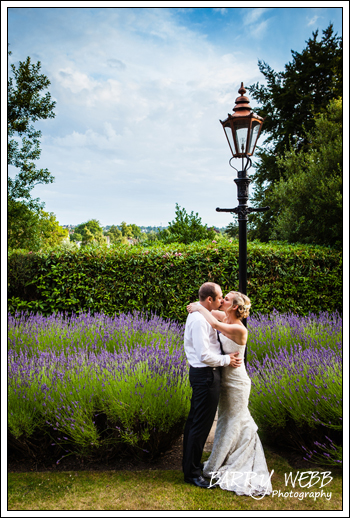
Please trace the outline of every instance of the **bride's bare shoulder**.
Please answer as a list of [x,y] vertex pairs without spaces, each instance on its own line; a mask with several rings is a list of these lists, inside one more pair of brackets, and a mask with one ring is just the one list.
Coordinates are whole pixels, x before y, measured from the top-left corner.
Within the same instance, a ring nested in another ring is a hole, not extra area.
[[235,323],[231,323],[227,328],[225,334],[226,336],[237,343],[241,344],[245,344],[247,342],[248,332],[244,325],[237,324]]

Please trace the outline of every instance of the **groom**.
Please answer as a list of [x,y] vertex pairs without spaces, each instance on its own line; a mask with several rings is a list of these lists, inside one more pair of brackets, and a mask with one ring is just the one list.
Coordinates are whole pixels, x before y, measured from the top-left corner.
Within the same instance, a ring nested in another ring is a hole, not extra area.
[[[204,317],[198,312],[193,312],[188,315],[186,323],[184,339],[184,348],[190,367],[189,377],[192,390],[191,406],[184,432],[183,453],[183,469],[185,482],[204,488],[214,487],[201,476],[202,466],[201,459],[205,443],[213,423],[219,399],[220,389],[220,367],[228,366],[239,367],[242,361],[236,357],[238,353],[232,353],[228,355],[223,355],[217,332],[209,325]],[[208,281],[199,288],[199,303],[210,311],[219,309],[223,301],[222,291],[219,285]]]

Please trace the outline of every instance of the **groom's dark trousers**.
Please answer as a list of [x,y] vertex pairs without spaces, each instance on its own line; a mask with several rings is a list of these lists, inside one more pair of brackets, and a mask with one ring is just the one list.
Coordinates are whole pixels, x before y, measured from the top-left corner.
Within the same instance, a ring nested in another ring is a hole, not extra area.
[[204,446],[212,426],[215,416],[220,394],[220,367],[208,367],[198,368],[190,367],[189,377],[192,390],[191,406],[184,432],[183,453],[183,469],[185,478],[196,478],[202,475],[200,465]]

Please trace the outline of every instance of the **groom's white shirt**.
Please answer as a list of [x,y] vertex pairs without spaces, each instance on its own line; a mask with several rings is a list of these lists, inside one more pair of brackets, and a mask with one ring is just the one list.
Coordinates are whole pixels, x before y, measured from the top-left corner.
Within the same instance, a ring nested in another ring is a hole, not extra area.
[[184,341],[184,348],[189,364],[193,367],[199,368],[209,366],[213,367],[228,366],[230,362],[230,356],[221,354],[220,344],[217,338],[217,333],[201,314],[198,312],[193,312],[188,315],[185,328]]

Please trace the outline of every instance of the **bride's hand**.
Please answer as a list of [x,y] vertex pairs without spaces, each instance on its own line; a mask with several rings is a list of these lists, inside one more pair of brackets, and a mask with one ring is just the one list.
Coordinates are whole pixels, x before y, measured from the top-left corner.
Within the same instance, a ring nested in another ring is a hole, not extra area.
[[187,311],[190,313],[197,311],[199,311],[199,305],[196,301],[195,303],[191,303],[188,305],[187,306]]

